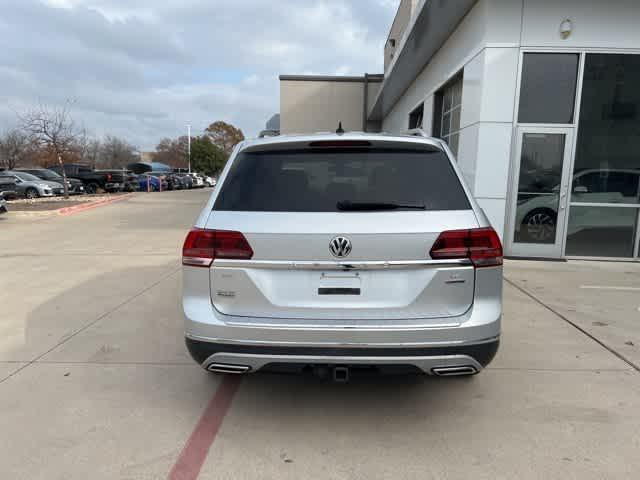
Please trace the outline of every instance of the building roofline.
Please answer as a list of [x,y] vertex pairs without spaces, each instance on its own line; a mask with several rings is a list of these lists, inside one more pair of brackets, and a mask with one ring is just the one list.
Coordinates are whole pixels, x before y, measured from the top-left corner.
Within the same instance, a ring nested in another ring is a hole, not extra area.
[[[279,81],[313,81],[336,82],[365,82],[365,76],[350,76],[328,75],[279,75]],[[366,74],[366,81],[370,82],[382,82],[384,78],[384,74]]]
[[397,8],[392,22],[388,30],[388,33],[385,42],[387,42],[390,38],[391,33],[396,22],[401,9],[402,4],[402,0],[398,3],[398,8]]
[[400,98],[406,91],[418,75],[432,59],[453,32],[478,0],[458,0],[454,2],[423,1],[417,5],[418,10],[410,22],[397,49],[391,64],[387,69],[386,76],[376,98],[373,106],[369,112],[369,120],[374,121],[382,120],[392,109]]

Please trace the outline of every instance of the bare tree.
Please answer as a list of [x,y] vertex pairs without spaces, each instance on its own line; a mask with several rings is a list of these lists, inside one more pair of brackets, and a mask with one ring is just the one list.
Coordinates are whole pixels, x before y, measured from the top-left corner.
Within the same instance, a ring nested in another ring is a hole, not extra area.
[[137,160],[136,152],[136,148],[125,140],[114,136],[107,135],[102,143],[102,146],[100,152],[100,163],[102,167],[113,168],[123,168]]
[[154,157],[154,161],[164,163],[175,167],[179,167],[183,168],[187,166],[188,161],[187,156],[187,149],[188,137],[182,136],[175,139],[163,138],[156,147],[156,151]]
[[86,157],[83,159],[87,162],[95,169],[100,160],[100,154],[102,146],[100,140],[96,139],[91,139],[88,143],[86,149]]
[[28,156],[33,149],[29,136],[17,129],[13,129],[0,136],[0,165],[5,168],[10,170],[21,164]]
[[78,130],[74,148],[75,156],[82,162],[86,164],[89,153],[90,144],[91,140],[88,133],[86,128],[84,127]]
[[68,199],[68,188],[64,164],[66,156],[73,156],[77,149],[78,140],[82,135],[77,130],[69,112],[70,103],[68,100],[62,107],[49,107],[43,104],[19,117],[22,128],[38,146],[51,150],[54,154],[60,166],[64,180],[64,196]]

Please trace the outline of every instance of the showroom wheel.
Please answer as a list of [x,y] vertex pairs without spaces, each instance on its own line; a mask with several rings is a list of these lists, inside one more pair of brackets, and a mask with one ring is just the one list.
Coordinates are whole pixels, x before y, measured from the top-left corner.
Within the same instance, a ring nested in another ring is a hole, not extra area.
[[38,190],[35,188],[28,188],[25,192],[25,198],[30,199],[34,199],[39,197],[40,196]]
[[528,213],[523,220],[521,229],[525,235],[525,240],[532,241],[536,243],[553,243],[555,239],[557,216],[555,212],[549,209],[537,209]]

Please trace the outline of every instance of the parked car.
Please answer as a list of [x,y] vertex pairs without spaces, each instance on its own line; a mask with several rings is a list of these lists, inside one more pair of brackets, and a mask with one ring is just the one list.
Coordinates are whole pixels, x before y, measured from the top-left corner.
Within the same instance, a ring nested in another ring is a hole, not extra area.
[[148,191],[148,190],[156,192],[162,190],[167,190],[168,186],[167,182],[156,176],[152,175],[148,173],[144,173],[137,176],[138,183],[140,191]]
[[7,208],[7,204],[4,197],[3,192],[0,192],[0,214],[4,214],[7,213],[8,209]]
[[4,178],[1,176],[3,172],[0,170],[0,192],[5,200],[12,200],[18,198],[17,187],[17,180],[13,177],[8,177]]
[[184,178],[176,174],[170,174],[171,178],[173,179],[174,185],[173,189],[180,190],[186,189],[187,187]]
[[[56,182],[64,186],[64,180],[61,175],[52,170],[41,168],[19,168],[14,171],[18,171],[28,173],[41,179]],[[68,193],[72,195],[85,194],[83,182],[77,179],[69,178],[68,177],[67,182]]]
[[168,182],[169,181],[170,182],[169,189],[174,190],[181,190],[186,188],[186,186],[185,182],[182,177],[174,173],[171,173],[167,175]]
[[465,184],[451,152],[442,140],[420,137],[349,133],[279,137],[244,141],[229,160],[229,169],[220,187],[216,188],[183,245],[183,307],[187,348],[196,362],[209,371],[227,373],[256,372],[264,368],[301,370],[307,368],[321,375],[331,372],[335,380],[346,381],[352,370],[361,367],[408,369],[436,375],[476,374],[490,362],[498,349],[502,306],[502,250],[501,241]]
[[217,181],[215,178],[209,176],[205,176],[204,179],[205,185],[209,187],[213,187],[216,185]]
[[0,173],[0,179],[9,179],[14,181],[17,194],[26,198],[48,197],[61,194],[65,191],[63,185],[59,183],[41,179],[28,173],[16,171],[7,170]]
[[[589,203],[611,203],[640,204],[640,170],[628,169],[585,169],[573,175],[571,201]],[[547,183],[546,187],[542,182],[526,189],[532,193],[519,196],[516,214],[516,238],[522,242],[551,243],[555,242],[557,218],[558,201],[560,186]],[[628,217],[625,209],[617,208],[608,209],[608,214],[604,216],[598,208],[582,208],[572,210],[572,219],[568,226],[567,236],[585,229],[628,227]]]
[[[83,182],[86,193],[93,194],[97,193],[101,189],[108,191],[117,191],[118,189],[113,185],[112,176],[109,172],[99,172],[86,165],[80,164],[64,164],[64,168],[67,178],[74,178]],[[62,175],[62,167],[58,165],[49,168],[52,170],[61,175]]]
[[130,192],[138,190],[138,183],[137,176],[131,171],[120,169],[102,169],[94,171],[98,173],[106,174],[107,178],[104,187],[105,191],[112,193],[121,191]]
[[184,184],[182,181],[181,177],[174,173],[170,172],[164,172],[152,171],[148,173],[161,179],[167,183],[167,190],[178,190],[184,188]]
[[192,189],[193,187],[194,180],[193,179],[189,174],[185,173],[175,173],[182,181],[185,189]]
[[203,188],[205,185],[203,177],[201,176],[197,173],[190,173],[192,174],[187,174],[192,177],[193,181],[193,188]]

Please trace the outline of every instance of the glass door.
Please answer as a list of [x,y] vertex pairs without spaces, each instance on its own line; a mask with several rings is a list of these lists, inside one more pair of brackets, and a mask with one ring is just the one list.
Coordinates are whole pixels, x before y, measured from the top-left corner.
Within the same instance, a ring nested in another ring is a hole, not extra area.
[[511,202],[510,229],[507,244],[507,253],[514,256],[561,258],[565,222],[568,203],[568,191],[570,180],[570,162],[573,138],[573,128],[539,127],[519,127],[517,132],[516,158],[513,185],[517,185]]

